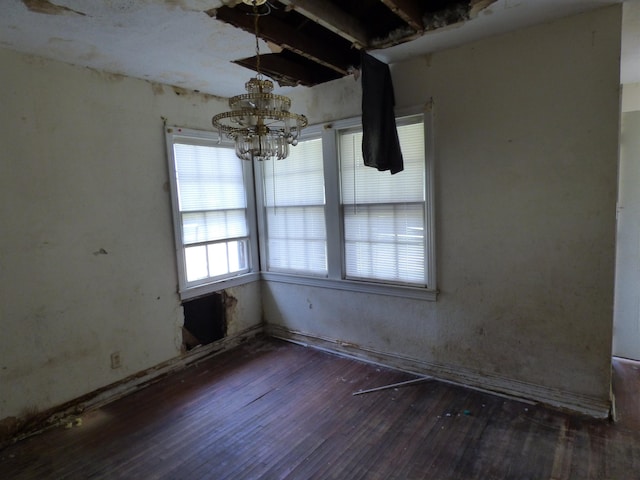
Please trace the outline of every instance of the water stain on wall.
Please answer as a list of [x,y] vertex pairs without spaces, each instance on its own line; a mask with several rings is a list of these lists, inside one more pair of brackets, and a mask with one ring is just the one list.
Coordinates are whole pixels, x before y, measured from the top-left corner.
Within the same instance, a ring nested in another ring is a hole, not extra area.
[[164,87],[162,84],[154,82],[149,82],[151,83],[152,91],[154,95],[163,95],[164,93]]
[[[95,73],[99,75],[102,78],[110,82],[119,83],[117,82],[122,82],[126,80],[131,77],[122,74],[110,72],[99,70],[95,70]],[[96,52],[93,58],[101,57],[101,54]],[[91,60],[92,58],[87,58],[87,60]],[[90,53],[86,56],[91,55]],[[94,49],[94,47],[91,48]]]
[[[193,106],[197,105],[196,101],[199,101],[201,103],[207,103],[211,100],[227,100],[217,96],[210,94],[204,93],[198,90],[192,90],[173,85],[170,86],[170,87],[176,95],[189,98],[194,101]],[[154,88],[154,94],[156,91]]]
[[64,6],[57,5],[53,3],[48,0],[22,0],[23,4],[32,12],[52,15],[56,15],[75,14],[85,16],[86,14],[69,8]]

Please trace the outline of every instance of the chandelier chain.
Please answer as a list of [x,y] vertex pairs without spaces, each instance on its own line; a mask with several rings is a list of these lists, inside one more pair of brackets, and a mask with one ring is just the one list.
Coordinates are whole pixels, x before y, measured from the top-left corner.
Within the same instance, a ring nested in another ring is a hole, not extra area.
[[258,79],[262,77],[260,65],[259,37],[259,30],[258,21],[259,17],[257,5],[257,1],[254,0],[253,5],[254,26],[255,36],[256,63],[256,70],[258,75]]

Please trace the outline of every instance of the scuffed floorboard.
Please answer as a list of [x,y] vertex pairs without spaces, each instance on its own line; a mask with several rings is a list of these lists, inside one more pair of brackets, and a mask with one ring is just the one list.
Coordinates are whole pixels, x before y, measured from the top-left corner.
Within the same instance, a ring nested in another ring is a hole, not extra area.
[[[410,375],[280,341],[263,339],[248,343],[189,368],[118,401],[87,414],[71,428],[57,428],[0,451],[0,471],[2,478],[19,479],[105,478],[148,479],[360,479],[627,479],[640,478],[640,435],[637,411],[626,409],[618,424],[575,416],[451,385],[432,381],[354,396],[353,392],[412,379]],[[622,367],[624,375],[616,374],[616,378],[639,385],[640,372]]]

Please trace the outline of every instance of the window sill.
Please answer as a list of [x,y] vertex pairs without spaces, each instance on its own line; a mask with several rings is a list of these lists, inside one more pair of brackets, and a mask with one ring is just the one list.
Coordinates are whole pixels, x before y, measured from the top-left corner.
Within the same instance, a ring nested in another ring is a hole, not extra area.
[[251,272],[242,275],[214,282],[196,286],[180,290],[179,294],[181,300],[189,300],[226,289],[254,282],[260,280],[261,276],[258,272]]
[[264,272],[260,275],[262,280],[283,283],[311,286],[356,292],[363,293],[368,293],[427,301],[437,301],[438,291],[424,288],[405,286],[361,282],[348,280],[338,280],[323,278],[318,278],[278,273]]

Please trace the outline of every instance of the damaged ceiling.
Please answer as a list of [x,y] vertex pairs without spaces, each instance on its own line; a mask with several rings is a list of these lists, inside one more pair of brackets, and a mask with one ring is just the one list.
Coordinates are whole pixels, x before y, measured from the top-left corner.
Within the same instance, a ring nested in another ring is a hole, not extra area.
[[[384,49],[414,40],[428,32],[470,20],[497,0],[279,0],[273,0],[254,7],[239,1],[206,12],[212,17],[251,33],[255,32],[254,20],[257,14],[259,19],[258,36],[269,44],[272,53],[261,54],[261,71],[277,81],[281,85],[293,86],[297,85],[312,86],[350,74],[360,64],[360,51],[367,51]],[[256,55],[249,58],[237,59],[235,63],[256,70]]]
[[[237,94],[256,67],[254,29],[252,8],[239,0],[64,0],[0,0],[0,47],[91,68],[225,97]],[[360,53],[363,49],[384,62],[393,63],[550,20],[617,3],[622,0],[270,0],[260,6],[259,29],[261,71],[278,82],[280,91],[316,85],[349,75],[359,64]],[[640,51],[640,35],[625,35],[635,45],[623,44],[622,53],[634,62],[623,60],[623,83],[640,82],[640,64],[636,52]],[[634,21],[632,27],[640,30],[640,23]]]

